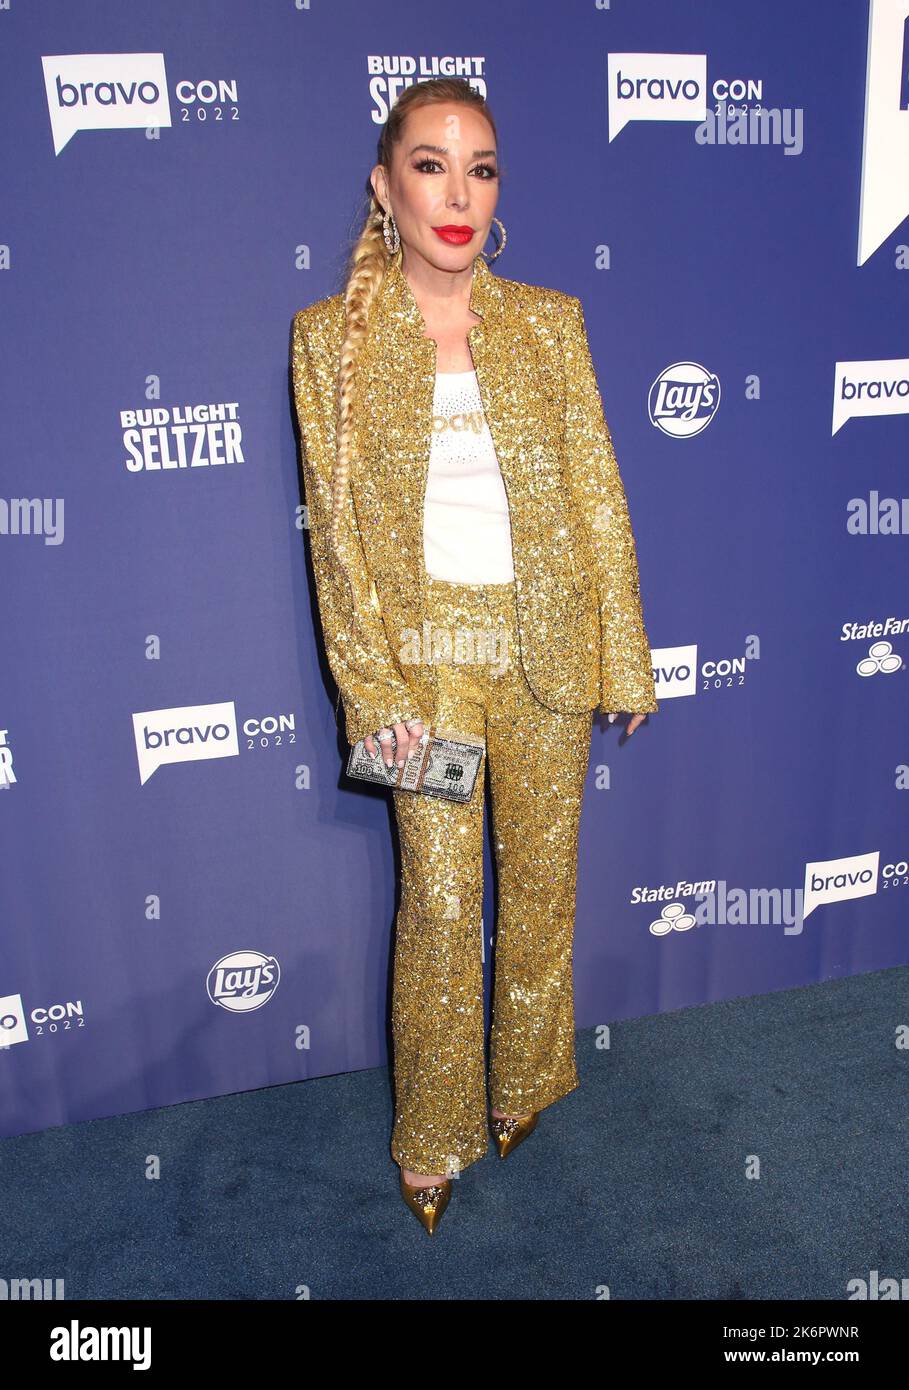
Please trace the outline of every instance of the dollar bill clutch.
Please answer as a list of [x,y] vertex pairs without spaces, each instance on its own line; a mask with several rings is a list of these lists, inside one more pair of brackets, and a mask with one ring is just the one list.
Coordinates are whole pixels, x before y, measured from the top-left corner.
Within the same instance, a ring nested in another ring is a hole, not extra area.
[[485,747],[484,739],[471,735],[464,735],[434,727],[427,732],[401,768],[386,766],[381,751],[371,758],[365,747],[365,740],[361,740],[352,748],[347,767],[348,775],[392,788],[463,802],[469,801],[473,792]]

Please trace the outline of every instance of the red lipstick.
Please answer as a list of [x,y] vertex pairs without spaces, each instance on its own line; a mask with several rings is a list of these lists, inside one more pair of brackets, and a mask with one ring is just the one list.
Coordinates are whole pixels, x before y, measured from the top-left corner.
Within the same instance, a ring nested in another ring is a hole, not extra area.
[[474,229],[468,225],[463,224],[453,225],[438,226],[432,227],[436,234],[445,242],[455,245],[463,245],[468,243],[474,235]]

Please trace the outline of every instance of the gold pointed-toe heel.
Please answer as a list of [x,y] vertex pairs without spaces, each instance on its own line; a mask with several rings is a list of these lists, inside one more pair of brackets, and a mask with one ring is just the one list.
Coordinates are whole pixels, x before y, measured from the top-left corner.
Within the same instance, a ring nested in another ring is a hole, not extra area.
[[415,1187],[406,1182],[400,1171],[400,1188],[405,1201],[418,1218],[429,1235],[433,1234],[450,1200],[452,1184],[452,1179],[445,1179],[443,1183],[422,1187]]
[[540,1112],[531,1112],[528,1116],[517,1118],[502,1118],[491,1116],[491,1128],[500,1158],[506,1158],[536,1127]]

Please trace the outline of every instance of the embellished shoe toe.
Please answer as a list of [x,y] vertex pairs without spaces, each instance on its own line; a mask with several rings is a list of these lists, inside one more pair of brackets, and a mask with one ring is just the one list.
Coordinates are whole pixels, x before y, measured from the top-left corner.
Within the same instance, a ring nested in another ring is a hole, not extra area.
[[491,1128],[500,1158],[506,1158],[536,1127],[540,1112],[531,1112],[528,1116],[517,1118],[507,1118],[491,1117]]
[[446,1179],[443,1183],[420,1187],[412,1186],[406,1182],[401,1171],[400,1176],[400,1188],[405,1201],[418,1218],[429,1235],[433,1234],[451,1198],[452,1180]]

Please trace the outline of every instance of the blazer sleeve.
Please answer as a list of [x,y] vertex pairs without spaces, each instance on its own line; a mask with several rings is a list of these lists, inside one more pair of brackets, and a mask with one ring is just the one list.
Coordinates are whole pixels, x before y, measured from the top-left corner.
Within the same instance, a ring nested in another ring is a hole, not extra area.
[[642,613],[636,549],[626,497],[593,366],[581,300],[569,295],[560,324],[566,387],[566,425],[568,470],[573,498],[595,561],[601,622],[600,691],[599,709],[609,712],[649,713],[658,711],[650,650]]
[[328,662],[344,703],[346,736],[351,747],[372,732],[419,715],[411,706],[412,697],[395,664],[377,603],[373,606],[373,593],[349,486],[340,520],[338,548],[333,550],[330,537],[332,504],[331,483],[335,446],[334,389],[335,362],[307,321],[307,310],[299,310],[294,318],[292,351],[294,395],[302,442],[302,461],[311,550],[319,610]]

